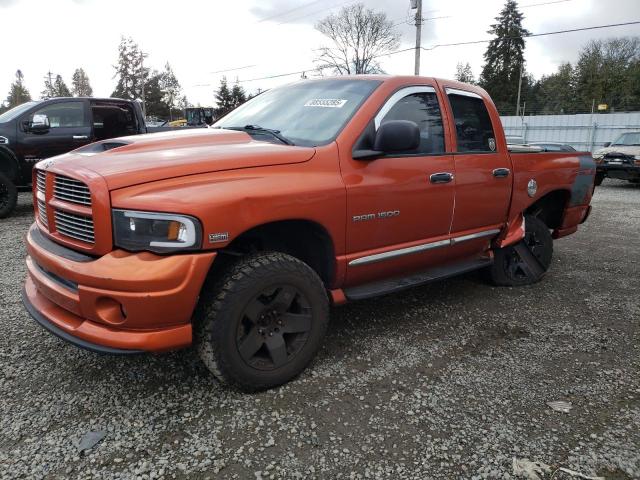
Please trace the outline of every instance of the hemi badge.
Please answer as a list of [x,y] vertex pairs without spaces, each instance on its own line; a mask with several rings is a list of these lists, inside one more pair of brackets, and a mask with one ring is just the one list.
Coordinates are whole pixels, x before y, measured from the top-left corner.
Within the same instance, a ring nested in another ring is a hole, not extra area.
[[229,238],[229,233],[227,232],[223,232],[219,233],[213,233],[209,234],[209,243],[215,243],[224,242],[228,240]]

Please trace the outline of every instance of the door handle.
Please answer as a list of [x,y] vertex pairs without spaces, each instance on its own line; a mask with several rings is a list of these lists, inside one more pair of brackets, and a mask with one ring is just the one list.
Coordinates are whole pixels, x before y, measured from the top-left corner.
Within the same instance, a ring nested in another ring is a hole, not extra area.
[[73,138],[75,140],[87,140],[89,137],[86,135],[74,135]]
[[439,172],[441,173],[437,173],[431,174],[429,178],[431,183],[437,184],[438,183],[447,183],[451,182],[454,178],[454,174],[447,172]]
[[493,170],[493,176],[497,178],[504,178],[509,176],[510,172],[511,171],[507,168],[497,168]]

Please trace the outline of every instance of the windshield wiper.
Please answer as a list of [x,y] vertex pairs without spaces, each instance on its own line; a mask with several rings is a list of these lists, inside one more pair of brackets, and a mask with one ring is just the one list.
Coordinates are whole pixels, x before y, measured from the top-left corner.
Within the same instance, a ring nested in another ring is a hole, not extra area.
[[242,127],[221,127],[229,130],[248,131],[252,131],[260,133],[267,133],[280,141],[284,144],[294,146],[295,144],[290,140],[284,136],[280,134],[280,130],[271,129],[262,127],[257,125],[249,124]]

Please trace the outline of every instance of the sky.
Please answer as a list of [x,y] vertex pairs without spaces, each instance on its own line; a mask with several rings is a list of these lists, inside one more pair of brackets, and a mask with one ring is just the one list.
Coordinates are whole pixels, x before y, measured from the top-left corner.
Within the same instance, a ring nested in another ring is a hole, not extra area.
[[[0,99],[5,98],[18,68],[22,70],[32,97],[39,98],[46,73],[60,74],[70,87],[73,71],[81,66],[88,74],[96,96],[109,96],[115,87],[114,68],[120,36],[131,36],[148,55],[145,65],[159,70],[169,61],[191,103],[205,106],[214,104],[213,96],[223,74],[231,81],[239,80],[246,91],[253,92],[298,80],[299,74],[267,80],[262,77],[313,69],[315,52],[328,41],[313,25],[327,15],[357,1],[332,0],[0,0],[0,43],[3,47],[0,71]],[[440,44],[490,39],[486,32],[504,4],[504,0],[423,0],[423,24],[422,45],[432,50],[422,51],[421,75],[452,78],[458,62],[469,62],[476,76],[481,72],[486,44],[446,47]],[[533,33],[538,33],[640,20],[640,0],[519,0],[525,27]],[[560,63],[577,59],[580,48],[590,40],[625,35],[640,35],[639,25],[527,39],[525,52],[526,68],[536,78],[554,72]],[[409,0],[361,0],[367,7],[386,13],[401,35],[401,49],[415,45],[415,34]],[[380,59],[383,69],[390,74],[413,74],[413,50]]]

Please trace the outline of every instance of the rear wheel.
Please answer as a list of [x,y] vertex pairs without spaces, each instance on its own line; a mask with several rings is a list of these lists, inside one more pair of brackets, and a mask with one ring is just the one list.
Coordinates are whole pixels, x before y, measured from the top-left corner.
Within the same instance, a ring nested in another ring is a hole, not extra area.
[[542,221],[535,217],[527,215],[525,219],[525,234],[524,239],[514,245],[495,250],[494,263],[489,269],[489,275],[492,282],[501,286],[521,286],[535,283],[541,280],[551,264],[553,249],[553,240],[548,228]]
[[0,173],[0,218],[4,218],[10,215],[17,203],[17,191],[16,187],[11,180],[2,173]]
[[324,286],[317,274],[307,265],[294,257],[277,252],[255,254],[242,259],[227,269],[218,281],[206,284],[195,318],[197,349],[202,360],[215,376],[224,383],[233,385],[245,391],[257,391],[283,384],[298,375],[316,355],[327,328],[328,320],[328,300]]

